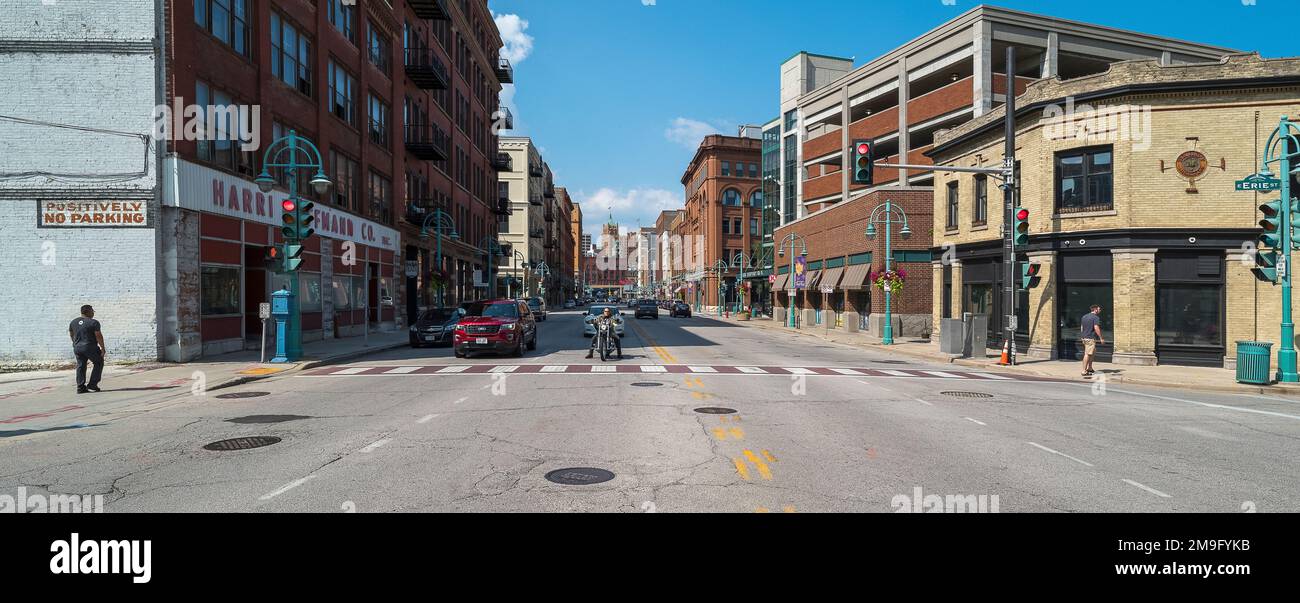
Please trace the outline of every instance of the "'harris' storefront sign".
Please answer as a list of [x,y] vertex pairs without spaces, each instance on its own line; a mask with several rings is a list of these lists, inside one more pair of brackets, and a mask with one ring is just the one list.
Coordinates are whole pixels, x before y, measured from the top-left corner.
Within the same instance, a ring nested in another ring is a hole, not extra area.
[[[263,194],[254,182],[173,157],[169,157],[164,199],[164,205],[177,207],[277,226],[282,225],[280,202],[289,196],[282,189]],[[318,235],[341,240],[347,240],[395,252],[399,246],[399,235],[395,229],[322,204],[316,204],[313,213],[315,220],[313,225]]]

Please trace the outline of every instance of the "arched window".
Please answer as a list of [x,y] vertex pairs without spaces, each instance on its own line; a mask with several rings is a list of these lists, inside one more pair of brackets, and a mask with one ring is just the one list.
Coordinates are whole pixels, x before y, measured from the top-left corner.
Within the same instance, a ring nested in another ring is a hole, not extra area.
[[763,194],[761,190],[756,190],[750,197],[750,206],[752,207],[759,208],[763,207]]
[[735,189],[728,189],[724,191],[722,198],[722,204],[729,206],[741,206],[741,194]]

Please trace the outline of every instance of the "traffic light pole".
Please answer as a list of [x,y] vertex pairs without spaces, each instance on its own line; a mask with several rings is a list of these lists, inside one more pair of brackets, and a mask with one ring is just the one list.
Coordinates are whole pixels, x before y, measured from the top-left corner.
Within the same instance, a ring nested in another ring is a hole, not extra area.
[[1002,186],[1004,193],[1004,240],[1005,252],[1004,259],[1006,314],[1004,318],[1009,365],[1015,366],[1017,357],[1017,349],[1015,339],[1015,322],[1018,316],[1016,307],[1017,289],[1014,221],[1015,205],[1015,176],[1014,172],[1015,158],[1015,98],[1014,81],[1015,51],[1013,45],[1006,48],[1005,85],[1004,153],[1003,168],[1005,174]]
[[[1300,142],[1290,133],[1294,127],[1287,115],[1282,115],[1275,133],[1279,150],[1276,160],[1279,166],[1281,220],[1280,218],[1281,252],[1278,257],[1279,276],[1282,286],[1281,343],[1278,353],[1278,368],[1277,379],[1281,382],[1300,383],[1300,375],[1297,371],[1297,353],[1294,343],[1295,331],[1292,312],[1292,282],[1291,255],[1294,238],[1292,218],[1293,204],[1291,185],[1291,154],[1300,150]],[[1274,144],[1266,144],[1265,151],[1267,155]],[[1269,162],[1266,156],[1264,164],[1265,171]]]

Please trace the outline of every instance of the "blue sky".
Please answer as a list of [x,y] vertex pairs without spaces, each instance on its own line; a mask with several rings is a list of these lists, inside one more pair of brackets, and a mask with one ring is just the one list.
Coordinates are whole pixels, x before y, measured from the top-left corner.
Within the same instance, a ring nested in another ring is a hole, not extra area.
[[[616,220],[627,227],[650,226],[660,210],[681,207],[683,191],[680,179],[701,137],[712,130],[734,135],[737,124],[761,124],[778,115],[778,65],[799,50],[854,58],[857,65],[888,51],[980,3],[967,0],[489,0],[506,43],[505,55],[515,62],[515,84],[502,93],[515,111],[516,130],[507,134],[531,136],[556,174],[555,185],[566,187],[584,210],[584,232],[597,232],[612,208]],[[1261,53],[1267,57],[1300,55],[1300,43],[1256,32],[1293,19],[1297,0],[1095,0],[1080,1],[1004,0],[993,5]]]

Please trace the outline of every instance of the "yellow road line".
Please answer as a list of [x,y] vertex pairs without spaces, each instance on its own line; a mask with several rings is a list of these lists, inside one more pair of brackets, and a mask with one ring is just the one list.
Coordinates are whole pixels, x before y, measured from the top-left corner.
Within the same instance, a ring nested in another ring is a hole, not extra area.
[[712,430],[713,435],[719,440],[726,440],[726,430],[719,427]]
[[790,513],[796,513],[796,508],[792,505],[788,505],[783,508],[783,512]]
[[765,463],[754,453],[750,450],[746,449],[742,451],[746,458],[756,466],[760,475],[767,480],[771,480],[772,476],[771,472],[766,463]]
[[763,449],[762,454],[768,462],[777,462],[777,459],[771,454],[769,450]]
[[740,428],[732,427],[729,432],[735,440],[740,440],[744,438],[744,432]]
[[768,513],[770,512],[768,508],[762,507],[758,507],[755,511],[755,513]]
[[733,462],[738,473],[743,480],[748,481],[750,480],[749,472],[743,461],[738,458],[733,458]]

